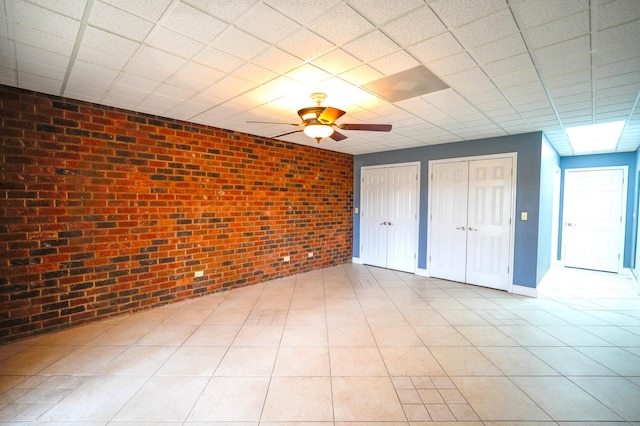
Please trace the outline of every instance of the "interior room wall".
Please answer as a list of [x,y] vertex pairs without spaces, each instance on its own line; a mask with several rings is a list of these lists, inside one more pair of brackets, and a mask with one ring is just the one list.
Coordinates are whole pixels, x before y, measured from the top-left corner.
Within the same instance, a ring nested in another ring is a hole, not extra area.
[[[427,266],[427,248],[428,178],[430,172],[428,162],[433,160],[517,152],[516,212],[528,211],[528,221],[515,220],[515,237],[513,283],[520,286],[535,288],[539,281],[537,276],[538,234],[540,187],[542,132],[524,134],[437,145],[360,155],[354,156],[354,207],[360,207],[360,168],[366,166],[421,161],[419,221],[419,240],[417,268],[425,270]],[[353,246],[353,258],[359,258],[359,215],[353,214],[354,239]]]
[[200,295],[352,261],[353,156],[139,113],[0,86],[0,231],[0,340],[9,340],[181,300]]

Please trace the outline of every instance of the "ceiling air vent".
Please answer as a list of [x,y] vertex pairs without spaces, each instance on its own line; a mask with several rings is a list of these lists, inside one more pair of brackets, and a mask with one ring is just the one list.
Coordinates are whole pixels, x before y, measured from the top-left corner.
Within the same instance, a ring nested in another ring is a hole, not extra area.
[[416,67],[382,78],[364,85],[363,88],[391,102],[396,102],[420,96],[422,96],[449,88],[450,87],[424,66],[421,65]]

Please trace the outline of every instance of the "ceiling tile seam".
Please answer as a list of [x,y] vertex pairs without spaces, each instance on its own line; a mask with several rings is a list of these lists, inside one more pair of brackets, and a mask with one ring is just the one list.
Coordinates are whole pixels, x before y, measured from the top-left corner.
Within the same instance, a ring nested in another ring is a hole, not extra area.
[[87,2],[84,9],[82,18],[76,39],[68,62],[60,89],[59,96],[63,97],[72,71],[76,61],[88,23],[92,8],[95,0],[87,0]]
[[[558,109],[552,97],[549,89],[540,69],[539,61],[534,51],[529,47],[532,45],[526,34],[522,29],[522,23],[523,21],[516,10],[518,8],[512,5],[513,0],[506,0],[516,25],[521,35],[523,41],[537,73],[541,84],[553,111],[563,132],[566,132],[565,127],[560,116]],[[573,155],[573,148],[571,152]]]
[[629,126],[629,124],[632,120],[638,105],[640,102],[640,91],[639,91],[636,97],[633,105],[630,110],[628,117],[625,121],[623,128],[620,134],[621,136],[618,141],[618,143],[616,146],[616,151],[618,151],[618,146],[620,142],[620,140]]
[[346,2],[349,7],[355,11],[361,16],[375,27],[381,31],[381,27],[385,26],[392,22],[405,17],[412,14],[423,7],[425,6],[421,4],[409,10],[404,13],[386,21],[384,21],[379,24],[377,24],[369,19],[356,5],[352,4],[352,0],[347,0]]
[[593,0],[589,0],[590,26],[590,36],[589,40],[590,44],[590,61],[591,65],[590,70],[591,90],[592,120],[594,124],[596,121],[596,92],[595,69],[596,68],[595,53],[597,50],[597,33],[596,29],[598,28],[598,8]]
[[18,79],[19,72],[18,67],[18,62],[16,46],[15,33],[14,23],[15,19],[12,3],[5,1],[4,4],[7,27],[7,31],[8,39],[11,41],[10,46],[13,51],[12,54],[14,68],[13,73],[14,78],[17,85],[20,86]]

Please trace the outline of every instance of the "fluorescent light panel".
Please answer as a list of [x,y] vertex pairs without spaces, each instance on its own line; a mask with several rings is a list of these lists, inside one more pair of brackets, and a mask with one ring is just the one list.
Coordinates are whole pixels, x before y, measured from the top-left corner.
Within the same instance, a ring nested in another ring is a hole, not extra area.
[[608,152],[614,152],[625,123],[624,121],[613,122],[567,128],[566,131],[575,154],[586,154]]

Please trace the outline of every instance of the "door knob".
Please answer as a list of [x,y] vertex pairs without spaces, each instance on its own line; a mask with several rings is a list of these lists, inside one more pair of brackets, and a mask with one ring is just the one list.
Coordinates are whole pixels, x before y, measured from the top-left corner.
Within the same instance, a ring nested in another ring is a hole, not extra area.
[[385,222],[379,224],[382,225],[387,225],[387,224],[386,220]]
[[474,232],[479,230],[477,229],[475,229],[471,227],[467,228],[470,230],[468,231],[474,231]]
[[465,228],[464,226],[459,226],[461,227],[456,227],[456,230],[463,230],[464,232]]
[[394,224],[390,222],[389,223],[388,221],[388,225],[391,226]]

